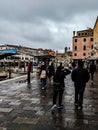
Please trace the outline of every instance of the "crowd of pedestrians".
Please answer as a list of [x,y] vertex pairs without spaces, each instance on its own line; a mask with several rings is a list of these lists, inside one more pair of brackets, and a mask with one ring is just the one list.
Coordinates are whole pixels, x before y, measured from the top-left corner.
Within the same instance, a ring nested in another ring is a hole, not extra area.
[[68,74],[71,74],[71,79],[73,83],[74,81],[74,88],[75,92],[74,99],[75,108],[81,110],[82,110],[83,106],[83,98],[85,90],[86,84],[89,80],[94,81],[94,74],[96,71],[96,64],[92,61],[87,63],[85,67],[85,63],[81,60],[76,61],[78,62],[73,61],[69,67],[67,69],[62,63],[62,62],[58,65],[60,66],[55,67],[53,62],[50,62],[49,66],[46,66],[46,63],[44,62],[43,61],[40,67],[40,71],[39,75],[41,83],[41,89],[43,90],[47,88],[47,78],[49,82],[53,81],[53,105],[51,109],[52,111],[56,109],[54,108],[62,109],[63,107],[62,100],[64,92],[65,84],[64,80]]

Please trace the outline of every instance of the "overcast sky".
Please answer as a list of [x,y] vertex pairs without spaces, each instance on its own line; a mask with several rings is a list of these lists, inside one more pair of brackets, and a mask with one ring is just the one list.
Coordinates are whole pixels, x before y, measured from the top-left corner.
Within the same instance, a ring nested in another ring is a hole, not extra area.
[[23,46],[35,48],[52,49],[56,51],[60,50],[64,50],[66,46],[71,48],[72,46],[72,41],[73,31],[85,30],[88,27],[93,28],[97,17],[98,15],[98,0],[0,0],[0,45],[7,44],[21,45]]

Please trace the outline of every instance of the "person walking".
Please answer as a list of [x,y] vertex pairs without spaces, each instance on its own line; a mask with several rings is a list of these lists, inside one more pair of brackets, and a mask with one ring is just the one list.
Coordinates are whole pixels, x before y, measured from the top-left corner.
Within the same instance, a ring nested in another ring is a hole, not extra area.
[[31,66],[31,62],[29,60],[28,65],[28,69],[27,67],[28,72],[27,76],[28,76],[27,80],[28,78],[28,84],[30,84],[31,76],[30,78]]
[[94,74],[96,70],[96,64],[95,66],[94,61],[92,61],[90,65],[90,72],[92,82],[94,79]]
[[[51,109],[52,111],[56,108],[60,108],[59,109],[63,107],[62,102],[62,101],[64,90],[65,85],[64,80],[66,76],[67,75],[71,73],[72,72],[68,69],[64,69],[64,66],[63,68],[62,63],[60,63],[60,66],[58,66],[53,79],[53,105]],[[57,100],[58,98],[58,102],[57,104]]]
[[44,62],[42,62],[42,64],[40,68],[40,73],[39,73],[41,81],[41,89],[46,89],[46,83],[47,73],[46,66]]
[[51,62],[51,63],[48,67],[48,76],[50,83],[51,81],[51,80],[53,77],[55,72],[55,68],[53,64],[53,62]]
[[76,108],[81,110],[83,106],[83,97],[86,85],[87,82],[89,81],[90,77],[89,73],[87,69],[83,68],[83,62],[82,61],[78,61],[78,67],[74,69],[73,70],[71,74],[71,78],[74,83],[75,91],[75,106]]

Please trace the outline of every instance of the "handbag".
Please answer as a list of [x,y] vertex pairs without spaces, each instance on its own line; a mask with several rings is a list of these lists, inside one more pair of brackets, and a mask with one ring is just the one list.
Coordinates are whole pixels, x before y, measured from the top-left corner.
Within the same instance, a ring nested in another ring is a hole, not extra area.
[[42,70],[40,76],[40,78],[46,78],[46,70]]

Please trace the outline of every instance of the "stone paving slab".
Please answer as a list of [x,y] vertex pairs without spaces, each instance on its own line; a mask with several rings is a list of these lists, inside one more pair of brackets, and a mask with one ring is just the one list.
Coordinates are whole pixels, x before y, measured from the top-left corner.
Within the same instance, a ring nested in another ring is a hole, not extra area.
[[36,118],[32,118],[22,117],[18,117],[12,122],[20,124],[29,124],[36,125],[38,121],[38,119]]
[[12,111],[14,109],[10,108],[0,108],[0,112],[8,113]]
[[30,83],[29,87],[27,83],[18,83],[17,80],[11,80],[11,83],[10,81],[4,82],[0,85],[0,130],[98,130],[98,84],[97,79],[98,75],[97,73],[93,84],[90,80],[87,84],[87,86],[85,91],[84,98],[83,110],[81,111],[76,111],[74,105],[74,88],[73,83],[70,78],[70,74],[65,80],[65,88],[63,100],[64,106],[64,107],[60,112],[57,108],[52,114],[51,110],[52,104],[53,88],[52,84],[47,83],[47,89],[45,90],[41,90],[40,87],[40,81],[37,77],[33,77],[31,84]]
[[7,128],[1,127],[0,126],[0,130],[7,130]]

